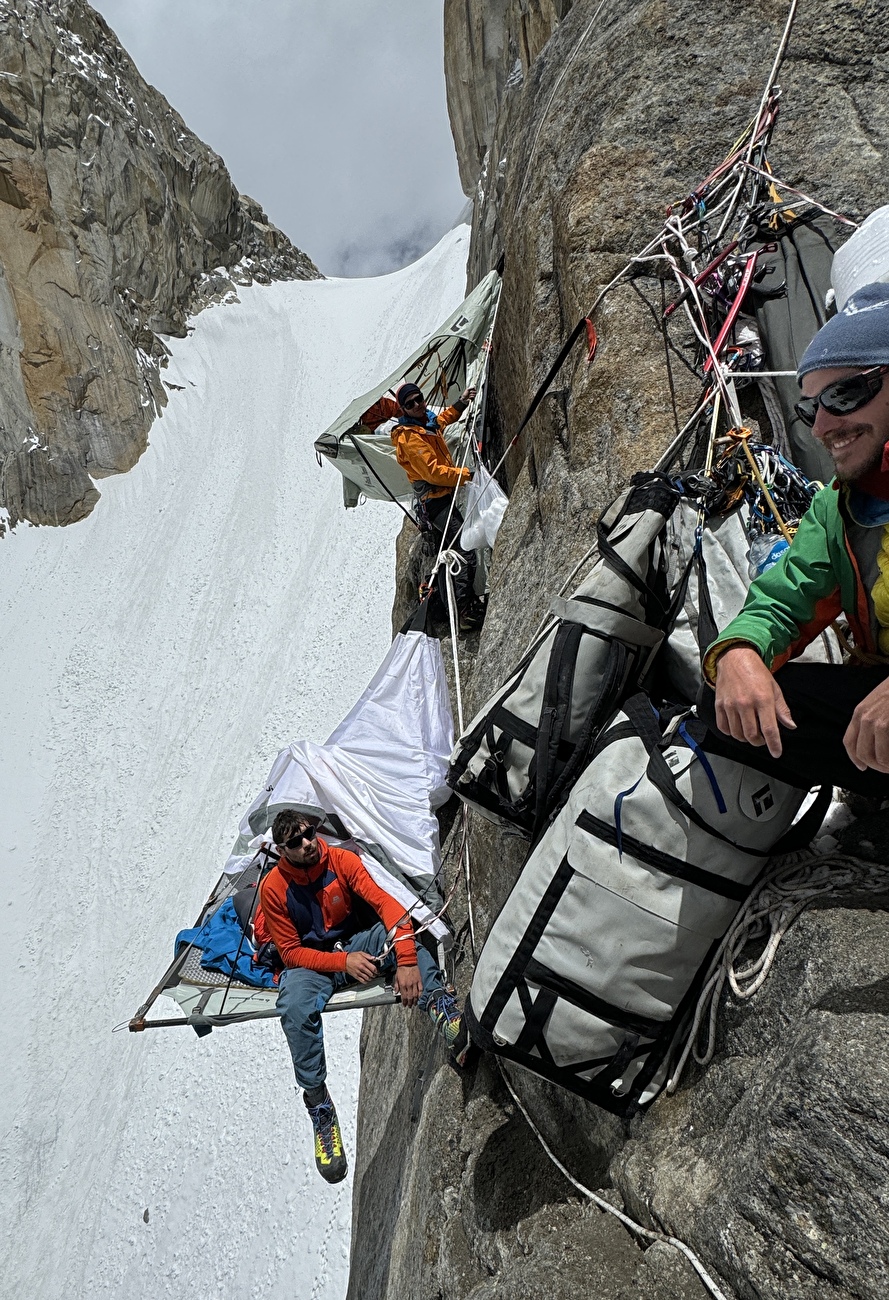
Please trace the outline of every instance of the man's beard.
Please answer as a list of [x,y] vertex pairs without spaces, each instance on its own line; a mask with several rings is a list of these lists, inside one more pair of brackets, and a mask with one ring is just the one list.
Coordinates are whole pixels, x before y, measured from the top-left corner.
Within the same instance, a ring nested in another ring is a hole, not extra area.
[[[883,444],[875,447],[870,457],[865,465],[852,471],[843,471],[834,463],[835,474],[838,481],[845,484],[853,484],[865,476],[880,468],[889,444]],[[834,459],[828,450],[828,454]]]

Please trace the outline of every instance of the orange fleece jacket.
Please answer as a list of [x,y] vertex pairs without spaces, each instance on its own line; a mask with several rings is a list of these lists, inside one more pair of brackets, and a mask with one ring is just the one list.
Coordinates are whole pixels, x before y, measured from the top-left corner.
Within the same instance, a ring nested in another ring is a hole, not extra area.
[[401,424],[392,429],[390,436],[395,447],[397,461],[405,471],[411,483],[423,482],[435,485],[436,489],[429,493],[429,497],[439,497],[468,481],[470,474],[469,468],[455,466],[441,430],[460,418],[462,411],[451,405],[436,417],[438,433],[417,424]]
[[401,409],[396,401],[384,396],[360,416],[360,423],[373,430],[390,419],[401,414]]
[[270,934],[286,967],[304,966],[319,972],[332,973],[345,971],[347,953],[340,951],[327,951],[303,945],[287,906],[287,889],[291,882],[304,886],[314,883],[330,869],[337,878],[321,892],[319,900],[326,927],[341,922],[351,911],[351,894],[357,895],[370,905],[388,930],[397,925],[395,949],[398,965],[417,965],[416,949],[411,922],[404,923],[405,909],[398,901],[379,887],[367,871],[357,854],[329,844],[318,836],[322,852],[319,863],[307,870],[290,865],[283,856],[263,880],[260,889],[261,905]]

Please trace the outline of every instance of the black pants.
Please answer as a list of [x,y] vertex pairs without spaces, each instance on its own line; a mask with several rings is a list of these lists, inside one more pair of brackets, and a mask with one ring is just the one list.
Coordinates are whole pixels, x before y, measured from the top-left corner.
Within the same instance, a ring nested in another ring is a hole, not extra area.
[[[430,526],[437,552],[444,538],[444,548],[456,551],[463,560],[459,572],[453,576],[454,586],[458,610],[463,611],[469,606],[474,598],[474,584],[476,569],[476,552],[464,550],[458,541],[464,518],[455,506],[447,524],[448,516],[453,498],[453,492],[445,495],[425,500],[421,507]],[[447,599],[443,575],[440,570],[435,583],[445,610]]]
[[804,788],[829,783],[871,798],[889,797],[889,776],[871,769],[861,771],[850,761],[842,742],[856,706],[889,675],[889,668],[790,663],[779,670],[774,677],[783,693],[797,730],[780,727],[782,755],[774,760],[766,748],[736,741],[718,729],[715,716],[715,693],[708,685],[703,688],[698,701],[698,715],[709,728],[706,750],[735,759],[784,782]]

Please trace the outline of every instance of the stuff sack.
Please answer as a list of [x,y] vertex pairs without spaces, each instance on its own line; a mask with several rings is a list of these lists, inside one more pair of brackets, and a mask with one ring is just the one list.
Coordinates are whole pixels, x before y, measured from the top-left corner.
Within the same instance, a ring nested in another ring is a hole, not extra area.
[[747,509],[739,506],[729,513],[709,518],[698,540],[697,529],[699,509],[685,497],[666,524],[666,547],[669,590],[679,595],[675,602],[675,616],[662,649],[659,668],[664,684],[663,694],[670,699],[694,703],[701,685],[701,659],[719,631],[741,612],[751,580],[748,569]]
[[659,716],[645,695],[636,695],[600,737],[595,758],[577,782],[567,802],[532,853],[487,938],[476,967],[465,1012],[470,1035],[481,1047],[514,1061],[618,1114],[632,1114],[652,1100],[666,1081],[671,1049],[697,1000],[708,964],[769,854],[791,824],[806,792],[701,748],[706,729],[688,712]]
[[[668,699],[693,704],[701,684],[701,660],[707,648],[742,608],[750,585],[748,507],[743,501],[701,523],[700,503],[685,491],[681,482],[653,471],[635,476],[632,487],[603,515],[599,527],[599,562],[569,600],[558,598],[550,606],[558,621],[542,631],[504,685],[489,699],[456,742],[446,780],[465,802],[505,827],[534,836],[558,808],[589,758],[598,733],[627,697],[641,688]],[[830,631],[799,655],[800,662],[842,662],[841,649]]]
[[460,544],[466,550],[476,550],[486,547],[493,550],[499,528],[508,503],[508,498],[485,467],[480,463],[475,469],[469,482],[466,486],[463,513],[465,521],[460,534]]
[[665,545],[665,525],[680,499],[680,489],[665,476],[654,472],[636,475],[631,486],[598,521],[599,559],[590,574],[569,599],[556,598],[550,606],[557,619],[540,633],[508,679],[486,703],[459,738],[451,756],[447,782],[463,800],[491,819],[533,836],[587,762],[595,736],[627,695],[638,689],[673,620]]

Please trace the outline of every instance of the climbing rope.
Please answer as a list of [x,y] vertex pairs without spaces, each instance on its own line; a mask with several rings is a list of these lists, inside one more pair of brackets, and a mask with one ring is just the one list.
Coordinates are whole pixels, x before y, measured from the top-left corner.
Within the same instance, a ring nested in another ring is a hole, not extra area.
[[[802,859],[796,854],[794,860],[782,859],[768,871],[730,929],[709,968],[687,1042],[666,1091],[674,1091],[690,1054],[705,1065],[715,1053],[715,1030],[720,996],[726,980],[739,998],[750,998],[766,979],[783,936],[796,918],[816,898],[868,881],[871,888],[889,888],[889,869],[840,855]],[[745,269],[720,333],[713,342],[699,288],[707,276],[696,277],[694,267],[700,252],[690,245],[689,235],[704,224],[701,194],[691,208],[699,217],[685,224],[680,213],[669,213],[661,232],[602,289],[585,317],[588,323],[605,296],[634,270],[648,263],[667,262],[677,280],[682,306],[694,334],[706,354],[712,386],[665,456],[666,464],[712,401],[707,457],[709,470],[715,446],[719,411],[722,404],[736,427],[742,424],[733,379],[718,355],[738,312],[755,267],[757,253],[747,256]],[[744,135],[706,183],[712,199],[734,181],[732,193],[709,207],[708,218],[725,209],[712,249],[734,217],[748,174],[771,176],[751,162],[758,146],[762,157],[778,110],[775,83],[787,46],[799,1],[793,0],[744,153]],[[550,1161],[582,1196],[619,1220],[631,1233],[647,1240],[664,1242],[685,1256],[715,1300],[728,1299],[695,1252],[677,1237],[644,1227],[574,1177],[546,1141],[498,1060],[499,1069],[508,1093]],[[436,564],[445,574],[459,726],[463,732],[463,709],[457,640],[457,621],[453,574],[459,558],[442,545]],[[491,473],[495,477],[582,330],[580,321],[534,396],[530,409]],[[593,27],[601,4],[569,57],[553,89],[532,142],[532,157],[548,110],[566,74]],[[476,952],[468,841],[464,833],[467,907],[472,944]],[[743,949],[758,938],[766,940],[759,957],[739,965]],[[773,506],[769,491],[744,441],[744,450],[765,500]],[[688,274],[666,244],[675,239],[692,272]],[[706,1016],[709,1032],[704,1052],[698,1052],[696,1039]],[[593,547],[576,566],[578,570],[596,552]],[[520,206],[529,179],[526,175],[516,206]]]
[[[708,1065],[715,1055],[718,1017],[722,994],[727,982],[737,999],[747,1001],[762,987],[772,968],[779,947],[791,925],[814,900],[845,892],[879,892],[889,890],[889,867],[842,854],[804,855],[796,853],[775,861],[739,913],[711,962],[698,1000],[689,1033],[665,1090],[673,1094],[691,1055],[699,1065]],[[759,945],[759,954],[742,960],[742,955],[752,943]],[[704,1043],[700,1043],[702,1025],[706,1028]]]
[[[547,1156],[569,1182],[585,1197],[618,1219],[633,1233],[648,1240],[661,1241],[680,1251],[689,1261],[715,1300],[728,1300],[696,1254],[677,1238],[644,1227],[574,1178],[546,1141],[510,1082],[503,1068],[502,1062],[498,1061],[501,1076],[514,1102]],[[456,597],[452,578],[454,553],[446,551],[441,556],[445,571],[458,718],[461,732],[463,731],[463,703],[456,630]],[[473,957],[477,956],[468,837],[468,820],[471,810],[464,804],[463,813],[463,843],[464,873],[467,902],[467,913]],[[575,569],[580,568],[588,556],[584,556]]]
[[512,1099],[545,1153],[562,1174],[579,1192],[602,1210],[617,1218],[627,1229],[636,1235],[651,1241],[660,1241],[679,1251],[685,1256],[715,1300],[729,1300],[695,1253],[678,1238],[644,1227],[576,1179],[559,1159],[533,1121],[528,1111],[510,1082],[501,1063],[499,1062],[501,1076]]
[[[487,395],[487,381],[491,350],[489,338],[487,347],[483,349],[484,357],[477,379],[477,395],[468,405],[463,435],[459,444],[457,466],[462,469],[467,467],[470,451],[476,451],[473,436],[473,429],[476,421],[473,417],[480,396],[485,402]],[[456,506],[457,493],[460,488],[454,487],[438,551],[430,575],[430,581],[441,565],[443,556],[449,543],[448,538],[451,523]],[[467,523],[479,506],[480,498],[467,511],[462,524]],[[500,301],[499,297],[491,329],[492,336]]]
[[[453,575],[462,563],[462,558],[454,551],[444,551],[440,555],[438,564],[444,569],[450,631],[450,635],[459,728],[461,735],[464,729],[464,718],[458,646],[458,619]],[[464,804],[462,809],[461,852],[467,903],[467,914],[473,958],[477,958],[477,949],[472,900],[471,869],[469,843],[469,807]]]
[[[716,238],[721,238],[730,218],[729,213],[739,197],[744,184],[746,168],[750,163],[757,144],[758,129],[766,116],[778,73],[782,64],[798,7],[798,0],[791,0],[788,15],[782,35],[762,96],[757,117],[757,127],[753,132],[743,161],[732,203],[717,233]],[[769,129],[774,121],[774,114]]]
[[806,204],[814,207],[842,224],[849,226],[854,230],[859,228],[859,223],[831,209],[792,186],[780,180],[770,169],[766,170],[757,167],[749,162],[744,163],[748,170],[759,176],[769,180],[770,184],[781,190],[784,190],[797,196]]

